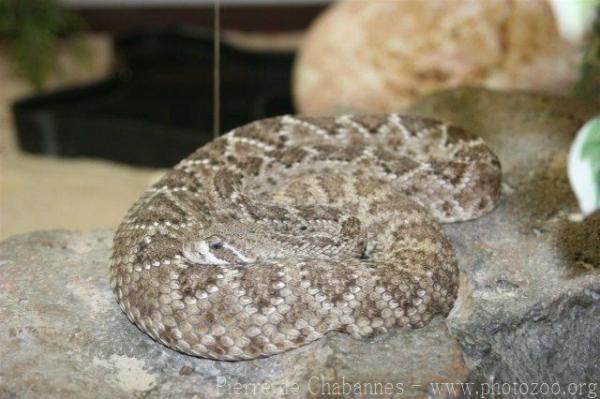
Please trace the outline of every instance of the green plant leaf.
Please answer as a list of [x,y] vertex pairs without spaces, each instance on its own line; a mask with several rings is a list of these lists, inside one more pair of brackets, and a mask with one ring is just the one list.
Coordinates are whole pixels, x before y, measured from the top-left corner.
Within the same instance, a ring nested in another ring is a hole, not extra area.
[[597,199],[597,204],[600,208],[600,118],[596,118],[590,121],[589,129],[582,146],[581,157],[589,162],[592,169],[596,187]]
[[56,71],[58,67],[58,46],[68,35],[78,31],[82,28],[83,24],[76,14],[66,10],[57,0],[0,0],[0,42],[10,53],[19,73],[31,82],[38,92],[43,88],[50,73]]
[[570,151],[568,170],[571,184],[578,198],[583,214],[589,214],[600,208],[600,116],[597,116],[584,125],[578,133]]

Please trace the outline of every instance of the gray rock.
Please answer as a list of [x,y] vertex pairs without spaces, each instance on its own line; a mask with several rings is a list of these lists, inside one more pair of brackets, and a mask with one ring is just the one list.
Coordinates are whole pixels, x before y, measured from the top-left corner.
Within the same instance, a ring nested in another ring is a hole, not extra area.
[[445,227],[458,254],[462,277],[459,299],[447,321],[438,318],[421,330],[400,330],[372,341],[359,341],[336,333],[302,348],[270,358],[234,363],[194,358],[169,350],[146,336],[128,321],[117,305],[109,288],[108,269],[112,232],[77,233],[61,231],[41,232],[13,237],[0,244],[0,344],[0,398],[25,397],[76,398],[99,397],[274,397],[460,397],[460,385],[455,395],[439,395],[434,391],[450,387],[432,383],[487,382],[524,382],[571,383],[592,383],[600,380],[600,216],[576,224],[568,219],[577,209],[565,175],[566,151],[576,129],[594,112],[570,100],[475,90],[461,90],[438,94],[422,101],[413,110],[458,123],[483,135],[498,154],[504,166],[505,182],[503,201],[493,213],[478,220]]

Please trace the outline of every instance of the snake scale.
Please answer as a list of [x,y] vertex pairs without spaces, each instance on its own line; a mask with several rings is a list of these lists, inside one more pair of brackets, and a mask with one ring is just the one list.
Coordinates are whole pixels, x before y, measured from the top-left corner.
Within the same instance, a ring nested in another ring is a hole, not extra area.
[[305,345],[335,330],[357,338],[372,337],[398,327],[422,327],[436,314],[446,315],[453,305],[458,290],[458,271],[453,250],[438,224],[473,219],[493,209],[500,196],[501,170],[499,161],[481,139],[459,127],[424,118],[389,114],[356,116],[310,117],[284,116],[257,121],[238,128],[199,148],[144,193],[128,212],[115,235],[111,269],[111,283],[119,303],[128,318],[151,337],[169,347],[188,354],[214,359],[239,360],[268,356]]

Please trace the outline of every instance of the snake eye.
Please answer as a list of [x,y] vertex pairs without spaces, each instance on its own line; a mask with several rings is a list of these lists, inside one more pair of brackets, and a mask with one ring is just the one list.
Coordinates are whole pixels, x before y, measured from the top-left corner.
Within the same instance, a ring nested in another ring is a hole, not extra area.
[[223,244],[222,240],[218,237],[214,236],[216,237],[211,237],[209,240],[209,248],[213,250],[218,250],[223,248]]

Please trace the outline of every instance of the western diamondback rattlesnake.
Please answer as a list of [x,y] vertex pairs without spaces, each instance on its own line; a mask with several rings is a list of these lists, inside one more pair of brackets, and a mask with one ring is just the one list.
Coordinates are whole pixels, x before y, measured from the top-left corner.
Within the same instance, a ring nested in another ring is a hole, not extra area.
[[396,326],[422,327],[436,314],[447,314],[454,303],[458,284],[458,271],[453,252],[437,221],[450,222],[473,219],[492,209],[499,198],[501,174],[499,161],[481,139],[459,128],[433,120],[391,114],[376,116],[351,116],[308,118],[286,116],[258,121],[236,129],[197,150],[168,173],[135,203],[116,232],[110,279],[122,309],[139,328],[167,346],[192,355],[229,360],[249,359],[278,353],[310,343],[330,331],[342,331],[358,338],[381,334]]

